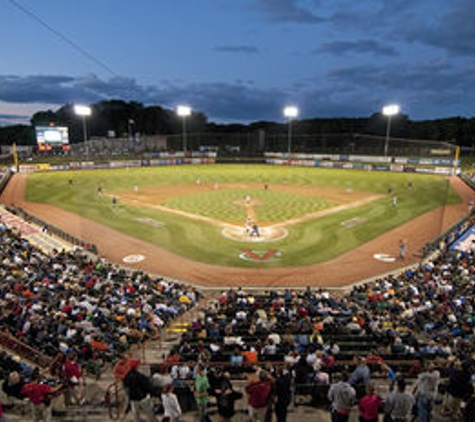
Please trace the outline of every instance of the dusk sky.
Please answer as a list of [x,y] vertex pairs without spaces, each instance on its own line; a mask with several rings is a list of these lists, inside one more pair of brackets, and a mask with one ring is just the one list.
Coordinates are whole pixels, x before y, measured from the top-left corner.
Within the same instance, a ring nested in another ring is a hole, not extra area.
[[188,0],[0,0],[0,35],[2,50],[0,62],[0,125],[27,123],[34,112],[49,109],[55,110],[67,103],[95,103],[102,100],[119,99],[173,108],[178,104],[186,104],[204,113],[214,122],[286,121],[281,112],[285,105],[298,105],[301,118],[328,117],[367,117],[389,103],[399,103],[402,111],[413,120],[475,115],[475,0],[469,0]]

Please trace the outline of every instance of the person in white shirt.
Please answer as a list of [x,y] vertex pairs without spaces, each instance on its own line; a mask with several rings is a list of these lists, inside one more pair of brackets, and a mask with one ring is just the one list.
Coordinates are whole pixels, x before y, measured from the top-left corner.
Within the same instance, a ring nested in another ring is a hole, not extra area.
[[170,422],[179,422],[182,411],[176,395],[173,391],[173,385],[167,385],[164,389],[161,395],[161,398],[164,410],[164,418]]

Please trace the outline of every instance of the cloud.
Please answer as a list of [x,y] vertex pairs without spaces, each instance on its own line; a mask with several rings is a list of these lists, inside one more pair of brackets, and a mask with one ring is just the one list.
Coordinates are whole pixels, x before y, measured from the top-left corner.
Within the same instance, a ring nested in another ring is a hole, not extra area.
[[363,65],[331,70],[328,75],[334,90],[344,89],[348,98],[359,92],[362,99],[370,98],[374,105],[383,105],[388,101],[396,101],[402,103],[407,108],[404,112],[413,117],[424,118],[444,117],[454,115],[471,115],[475,101],[466,99],[475,96],[475,67],[467,68],[454,66],[452,62],[443,61],[433,61],[418,65],[414,63],[398,63],[393,66]]
[[255,54],[259,52],[258,48],[254,46],[242,45],[225,45],[221,46],[216,46],[215,51],[227,53],[240,53],[251,54]]
[[[312,24],[325,22],[323,18],[317,15],[307,7],[300,6],[298,0],[257,0],[257,8],[264,12],[268,19],[273,22],[283,22]],[[314,2],[314,6],[319,3],[318,2]]]
[[451,2],[447,2],[446,7],[437,15],[430,19],[425,19],[412,26],[404,32],[407,41],[418,42],[446,50],[449,54],[465,56],[472,56],[475,52],[475,27],[473,20],[475,13],[475,3],[471,0],[454,0]]
[[0,113],[0,125],[3,125],[8,126],[6,125],[23,124],[29,120],[30,116],[28,115],[3,114]]
[[58,108],[66,103],[84,102],[90,104],[106,99],[121,99],[125,101],[136,101],[146,105],[157,105],[172,109],[183,100],[192,105],[194,109],[205,113],[212,122],[250,122],[260,120],[283,121],[282,108],[285,104],[294,103],[301,109],[300,118],[327,117],[354,117],[369,116],[390,100],[399,102],[407,115],[416,119],[461,115],[468,116],[473,114],[475,93],[475,67],[460,67],[447,59],[422,63],[396,63],[392,66],[382,64],[366,64],[335,68],[327,72],[325,77],[301,79],[290,86],[260,88],[251,80],[237,80],[230,82],[186,83],[171,81],[164,81],[158,85],[142,86],[133,79],[116,77],[106,80],[90,74],[75,78],[63,76],[0,76],[0,114],[4,115],[0,122],[16,123],[23,118],[25,124],[36,111]]
[[399,55],[393,47],[385,45],[370,39],[363,39],[356,41],[338,41],[324,44],[316,51],[320,51],[336,55],[343,55],[348,53],[361,54],[371,54],[381,56],[386,56],[390,57]]

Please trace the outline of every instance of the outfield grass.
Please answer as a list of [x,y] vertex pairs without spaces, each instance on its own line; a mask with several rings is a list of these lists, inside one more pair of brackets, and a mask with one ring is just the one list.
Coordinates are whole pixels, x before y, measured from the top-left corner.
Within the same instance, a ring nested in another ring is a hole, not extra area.
[[[208,166],[190,166],[47,173],[28,175],[27,200],[55,205],[195,260],[216,264],[244,267],[296,266],[326,261],[360,245],[434,208],[459,201],[458,197],[449,185],[447,179],[439,176],[391,173],[254,165],[212,165]],[[196,183],[197,179],[204,185],[236,183],[270,184],[269,192],[263,189],[245,190],[236,189],[212,191],[180,197],[173,196],[164,200],[161,205],[225,221],[237,222],[244,221],[245,213],[243,207],[234,203],[249,193],[264,204],[255,208],[260,221],[277,222],[330,207],[333,203],[322,198],[272,191],[272,185],[279,184],[302,186],[326,186],[383,195],[384,197],[367,205],[350,209],[291,226],[287,237],[281,241],[257,244],[229,240],[222,236],[220,228],[214,225],[150,208],[125,205],[112,206],[110,196],[99,197],[96,190],[100,185],[106,194],[114,195],[123,192],[163,185],[176,186]],[[243,248],[261,251],[272,249],[282,250],[281,262],[253,263],[238,259]],[[148,218],[165,224],[163,228],[155,228],[138,220]],[[390,188],[398,198],[398,207],[392,207],[388,192]],[[356,218],[364,222],[352,227],[345,227],[342,223]],[[407,188],[412,182],[412,189]]]

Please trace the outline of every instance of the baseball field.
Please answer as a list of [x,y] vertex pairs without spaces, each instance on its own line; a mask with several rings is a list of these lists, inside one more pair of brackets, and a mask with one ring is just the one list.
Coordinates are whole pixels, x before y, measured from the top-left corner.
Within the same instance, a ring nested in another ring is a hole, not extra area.
[[[295,267],[329,261],[429,212],[461,201],[446,177],[420,174],[333,170],[310,168],[255,165],[204,165],[65,172],[37,173],[27,176],[26,201],[52,205],[147,242],[193,261],[228,267],[258,268]],[[435,219],[431,224],[441,226],[442,222]]]

